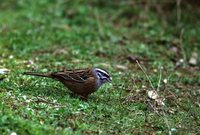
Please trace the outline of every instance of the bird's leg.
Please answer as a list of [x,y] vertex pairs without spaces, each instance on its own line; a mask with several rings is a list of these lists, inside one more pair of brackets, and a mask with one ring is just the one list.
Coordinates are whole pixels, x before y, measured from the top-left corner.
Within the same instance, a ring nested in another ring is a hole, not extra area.
[[70,97],[73,98],[77,97],[77,95],[75,93],[71,92],[69,92]]
[[70,97],[75,98],[75,97],[79,97],[81,100],[85,100],[86,101],[88,97],[88,94],[83,94],[85,95],[81,94],[83,95],[77,94],[72,92],[71,94],[70,92]]
[[83,94],[85,95],[78,95],[81,100],[83,100],[87,101],[88,97],[88,94]]

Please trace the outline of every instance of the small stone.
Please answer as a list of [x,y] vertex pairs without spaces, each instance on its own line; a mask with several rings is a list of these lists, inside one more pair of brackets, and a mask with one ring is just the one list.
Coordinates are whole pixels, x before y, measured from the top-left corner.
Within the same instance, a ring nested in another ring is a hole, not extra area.
[[155,90],[152,90],[148,91],[148,97],[151,99],[157,99],[159,97],[156,91]]
[[163,83],[167,84],[169,82],[167,81],[169,80],[165,79],[164,78]]

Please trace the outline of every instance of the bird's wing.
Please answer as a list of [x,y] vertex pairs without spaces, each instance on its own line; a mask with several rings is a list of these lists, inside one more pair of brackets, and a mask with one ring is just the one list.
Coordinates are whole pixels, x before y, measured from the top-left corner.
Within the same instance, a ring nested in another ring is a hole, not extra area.
[[88,71],[81,70],[75,71],[71,70],[73,71],[69,70],[71,71],[57,72],[51,74],[52,76],[53,77],[59,79],[63,79],[67,81],[73,81],[81,83],[84,83],[90,76],[91,78],[91,76]]

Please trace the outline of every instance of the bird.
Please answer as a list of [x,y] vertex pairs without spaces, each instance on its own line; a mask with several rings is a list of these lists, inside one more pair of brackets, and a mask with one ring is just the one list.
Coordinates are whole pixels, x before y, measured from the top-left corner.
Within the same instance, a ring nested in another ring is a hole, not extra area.
[[59,81],[65,85],[71,92],[77,95],[82,99],[87,99],[90,94],[96,91],[104,84],[109,82],[110,84],[112,80],[112,79],[108,72],[106,70],[99,68],[88,68],[86,69],[81,69],[67,70],[55,72],[46,73],[30,72],[25,72],[22,74],[27,75],[28,75],[44,77],[51,78],[55,80]]

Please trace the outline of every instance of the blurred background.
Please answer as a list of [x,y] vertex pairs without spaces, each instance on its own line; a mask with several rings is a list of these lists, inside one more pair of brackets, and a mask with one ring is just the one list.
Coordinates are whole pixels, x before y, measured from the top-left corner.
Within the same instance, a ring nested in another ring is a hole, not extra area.
[[[0,0],[0,134],[71,134],[141,134],[200,134],[199,130],[200,120],[200,113],[199,109],[200,105],[200,61],[199,57],[200,53],[200,1],[196,0],[83,0]],[[78,99],[70,97],[65,87],[59,83],[49,79],[29,77],[21,75],[25,71],[35,71],[44,72],[88,67],[100,67],[106,69],[111,74],[113,81],[111,85],[105,85],[99,90],[90,96],[88,102],[84,102]],[[153,92],[154,96],[148,96]]]
[[[0,45],[4,55],[11,55],[24,58],[39,57],[45,57],[49,53],[54,53],[56,61],[62,60],[63,58],[71,60],[73,59],[82,59],[83,63],[88,60],[95,65],[96,58],[89,56],[106,57],[119,60],[119,57],[134,53],[143,57],[160,58],[168,58],[175,62],[182,58],[187,64],[192,55],[193,51],[195,54],[199,48],[199,39],[197,35],[199,35],[199,2],[194,0],[147,0],[119,0],[113,1],[95,0],[91,1],[83,0],[70,1],[66,0],[51,1],[47,0],[34,1],[18,0],[19,1],[11,0],[1,0],[0,5],[0,32],[1,36]],[[174,51],[166,51],[171,48]],[[59,55],[59,53],[66,53],[63,55]],[[49,57],[46,61],[51,61]],[[77,55],[80,53],[84,55]]]

